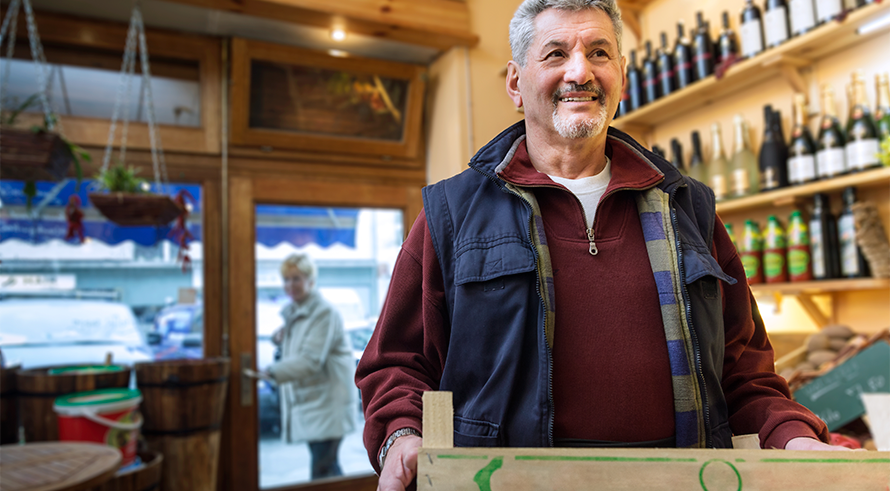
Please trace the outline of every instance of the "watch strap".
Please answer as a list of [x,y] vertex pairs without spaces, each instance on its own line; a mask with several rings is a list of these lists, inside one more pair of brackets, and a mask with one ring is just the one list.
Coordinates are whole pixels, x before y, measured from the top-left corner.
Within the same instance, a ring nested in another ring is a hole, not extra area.
[[423,437],[418,431],[412,428],[407,427],[398,429],[391,434],[382,447],[378,460],[379,466],[382,471],[386,456],[392,446],[398,438],[408,435],[414,435],[419,437]]

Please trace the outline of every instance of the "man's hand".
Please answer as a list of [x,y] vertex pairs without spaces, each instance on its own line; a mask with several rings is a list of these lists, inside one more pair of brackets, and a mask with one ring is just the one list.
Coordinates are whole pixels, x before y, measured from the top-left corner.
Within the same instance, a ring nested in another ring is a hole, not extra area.
[[790,440],[786,443],[785,450],[825,451],[851,451],[851,449],[845,447],[830,445],[809,437],[798,437]]
[[417,462],[418,450],[422,445],[422,438],[414,435],[408,435],[397,438],[386,454],[384,465],[378,481],[378,491],[404,491],[417,474]]

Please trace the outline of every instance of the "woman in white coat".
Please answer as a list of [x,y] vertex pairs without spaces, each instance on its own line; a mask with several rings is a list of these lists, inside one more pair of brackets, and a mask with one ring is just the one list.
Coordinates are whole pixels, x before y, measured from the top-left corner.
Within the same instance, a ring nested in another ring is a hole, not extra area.
[[274,333],[273,340],[281,348],[281,360],[268,367],[268,374],[279,386],[282,423],[282,438],[287,443],[307,442],[311,451],[311,479],[343,475],[338,460],[338,449],[343,436],[353,430],[355,425],[353,414],[356,407],[356,391],[353,383],[355,363],[339,312],[326,301],[315,287],[317,272],[317,266],[306,254],[294,254],[285,259],[281,267],[285,292],[293,301],[282,309],[281,314],[285,321],[284,326]]

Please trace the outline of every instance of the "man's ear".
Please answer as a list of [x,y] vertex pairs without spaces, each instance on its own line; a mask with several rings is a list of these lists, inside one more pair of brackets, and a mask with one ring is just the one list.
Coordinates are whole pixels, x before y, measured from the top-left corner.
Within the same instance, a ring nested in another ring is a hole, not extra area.
[[514,61],[512,60],[507,63],[506,87],[506,91],[508,95],[514,103],[517,108],[521,108],[523,105],[520,87],[520,66]]

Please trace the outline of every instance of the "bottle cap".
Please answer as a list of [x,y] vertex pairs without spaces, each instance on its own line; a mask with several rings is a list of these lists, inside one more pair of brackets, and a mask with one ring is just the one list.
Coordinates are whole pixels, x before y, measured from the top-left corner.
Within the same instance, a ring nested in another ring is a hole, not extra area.
[[791,218],[800,218],[801,216],[801,211],[797,210],[793,210],[791,214]]

